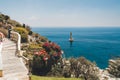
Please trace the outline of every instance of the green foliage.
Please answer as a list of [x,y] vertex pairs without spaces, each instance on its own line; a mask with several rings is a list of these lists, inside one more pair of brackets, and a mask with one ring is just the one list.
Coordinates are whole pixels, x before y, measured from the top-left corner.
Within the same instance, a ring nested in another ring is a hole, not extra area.
[[63,58],[59,59],[58,63],[53,65],[51,69],[48,73],[47,76],[59,77],[63,77],[63,66],[62,59]]
[[30,25],[29,27],[28,25],[26,26],[25,27],[28,32],[31,31]]
[[21,42],[24,43],[28,42],[28,35],[26,34],[21,34]]
[[15,30],[14,31],[18,32],[21,36],[21,42],[23,43],[28,42],[28,31],[25,29],[21,27],[17,27],[13,29]]
[[46,42],[48,39],[46,37],[40,36],[41,43],[42,42]]
[[32,65],[33,63],[32,69],[32,73],[35,74],[39,75],[44,76],[50,71],[51,67],[51,65],[47,64],[46,61],[43,60],[43,56],[39,56],[35,55],[33,58],[33,62]]
[[18,27],[22,27],[21,24],[18,23],[14,26]]
[[63,76],[66,78],[70,78],[71,77],[71,73],[70,66],[64,66],[63,71]]
[[0,14],[0,19],[2,19],[3,21],[4,17],[3,14]]
[[0,13],[0,18],[3,20],[7,20],[11,18],[7,15],[1,14]]
[[42,45],[40,44],[30,44],[29,46],[29,50],[34,50],[43,48],[42,47]]
[[31,31],[30,30],[28,34],[31,35],[34,33]]
[[[56,44],[51,42],[47,42],[45,43],[44,43],[42,47],[43,47],[43,49],[34,53],[33,59],[33,63],[32,70],[34,74],[42,75],[46,75],[51,71],[51,75],[54,75],[54,70],[56,73],[57,71],[59,76],[59,69],[58,70],[57,66],[54,66],[59,62],[60,64],[61,60],[61,51],[60,47]],[[52,69],[52,71],[50,70]],[[52,67],[53,66],[55,67]]]
[[46,77],[36,76],[32,75],[31,78],[32,76],[32,80],[83,80],[79,78],[62,78],[58,77],[60,78],[56,77]]
[[68,73],[70,73],[76,77],[79,78],[77,77],[82,77],[86,80],[99,80],[97,73],[98,75],[98,69],[95,67],[97,66],[83,57],[81,57],[76,59],[74,58],[72,58],[69,60],[71,65],[67,67],[64,71],[66,71],[66,70],[70,72]]
[[6,23],[11,25],[15,27],[21,27],[21,24],[18,22],[14,20],[10,19],[11,18],[7,15],[5,15],[1,13],[0,16],[0,21],[1,19],[4,25]]
[[26,29],[19,27],[18,28],[14,28],[14,31],[16,31],[20,33],[21,34],[28,34],[28,31]]

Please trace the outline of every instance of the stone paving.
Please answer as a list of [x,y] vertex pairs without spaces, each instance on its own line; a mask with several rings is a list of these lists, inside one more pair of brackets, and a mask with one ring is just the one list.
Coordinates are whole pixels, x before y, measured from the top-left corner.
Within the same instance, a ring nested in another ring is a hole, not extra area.
[[3,71],[3,77],[0,77],[0,80],[28,80],[28,74],[27,76],[28,72],[28,71],[24,64],[22,60],[22,58],[17,58],[19,57],[15,56],[16,50],[16,44],[13,42],[7,39],[6,38],[4,42],[3,43],[2,54],[1,53],[2,57]]

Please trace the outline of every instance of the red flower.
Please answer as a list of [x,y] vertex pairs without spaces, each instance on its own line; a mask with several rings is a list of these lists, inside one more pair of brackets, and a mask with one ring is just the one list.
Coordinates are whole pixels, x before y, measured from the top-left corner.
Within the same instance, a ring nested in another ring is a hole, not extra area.
[[47,55],[47,52],[44,50],[40,50],[42,51],[36,52],[34,54],[39,56],[43,55]]
[[45,42],[43,46],[48,47],[51,45],[47,42],[46,43]]

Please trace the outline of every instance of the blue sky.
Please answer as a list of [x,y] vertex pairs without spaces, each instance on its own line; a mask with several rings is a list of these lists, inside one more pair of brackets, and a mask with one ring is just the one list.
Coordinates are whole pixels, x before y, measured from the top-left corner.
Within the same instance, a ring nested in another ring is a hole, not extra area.
[[101,26],[120,26],[120,0],[0,0],[0,12],[1,12],[10,16],[11,16],[11,18],[16,20],[22,23],[28,24],[28,25],[32,26],[53,27],[65,27],[74,26],[78,27]]

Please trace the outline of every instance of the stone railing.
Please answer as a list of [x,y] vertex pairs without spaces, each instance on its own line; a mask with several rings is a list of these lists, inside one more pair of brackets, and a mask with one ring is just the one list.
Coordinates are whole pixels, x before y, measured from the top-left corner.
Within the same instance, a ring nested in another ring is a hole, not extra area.
[[3,75],[3,69],[2,58],[1,54],[2,48],[2,41],[0,44],[0,77],[4,76]]
[[15,42],[17,46],[16,54],[17,56],[22,58],[25,65],[26,63],[28,66],[29,62],[29,59],[23,56],[23,52],[21,50],[21,36],[18,32],[12,31],[11,32],[11,40]]
[[21,56],[22,56],[21,51],[21,37],[19,33],[14,31],[11,31],[11,41],[12,39],[15,43],[16,42],[17,47],[16,54],[16,55]]

